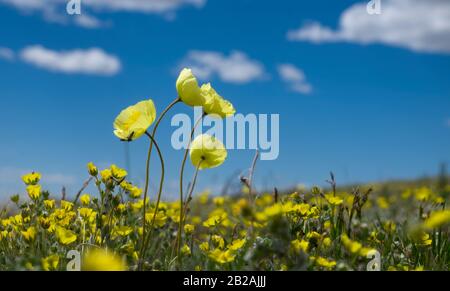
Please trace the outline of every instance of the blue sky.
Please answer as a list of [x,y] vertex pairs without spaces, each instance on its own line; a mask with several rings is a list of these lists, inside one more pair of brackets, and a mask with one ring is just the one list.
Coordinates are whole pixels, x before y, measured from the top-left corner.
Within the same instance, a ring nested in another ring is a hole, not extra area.
[[[208,81],[242,113],[280,114],[280,155],[277,160],[258,163],[256,180],[259,188],[286,187],[300,184],[322,184],[332,169],[340,183],[361,182],[436,174],[439,163],[449,161],[450,135],[450,8],[446,1],[382,0],[381,15],[368,15],[365,1],[280,1],[175,0],[169,5],[162,0],[82,1],[82,16],[66,15],[64,0],[28,1],[0,0],[0,94],[2,102],[0,118],[1,135],[0,150],[0,196],[23,191],[19,175],[32,170],[42,172],[45,186],[57,193],[64,184],[70,193],[77,191],[86,177],[86,165],[90,160],[101,166],[116,164],[124,166],[124,145],[112,134],[112,121],[123,108],[146,98],[153,98],[159,112],[176,97],[175,82],[180,66],[187,64],[196,68],[203,81]],[[253,151],[230,151],[228,160],[222,167],[202,172],[198,189],[217,188],[232,175],[250,166]],[[183,153],[169,147],[173,129],[168,118],[157,134],[168,163],[167,196],[176,191],[177,171]],[[142,139],[130,144],[132,177],[141,184],[143,178],[147,142]],[[181,104],[172,113],[184,112],[192,114],[190,109]],[[227,74],[227,70],[235,70],[244,74]],[[153,172],[158,172],[155,158]]]

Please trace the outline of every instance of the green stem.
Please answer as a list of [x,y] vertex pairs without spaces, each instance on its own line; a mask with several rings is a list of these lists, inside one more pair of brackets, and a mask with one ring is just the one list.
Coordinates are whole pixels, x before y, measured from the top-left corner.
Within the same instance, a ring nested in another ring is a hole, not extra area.
[[[194,174],[190,189],[189,188],[188,196],[184,203],[183,214],[183,223],[184,225],[185,220],[186,220],[187,210],[188,205],[192,198],[192,195],[196,184],[199,171],[202,160],[196,168],[195,174]],[[183,225],[181,225],[182,228],[185,226]]]
[[[192,180],[191,185],[188,191],[188,195],[185,202],[184,201],[184,206],[181,211],[182,213],[182,217],[180,221],[181,222],[179,225],[179,229],[183,230],[184,226],[184,223],[186,219],[188,206],[189,203],[192,198],[192,196],[196,183],[200,167],[202,161],[201,161],[196,168],[195,173]],[[180,250],[180,246],[176,246],[178,247],[177,252],[178,250],[177,257],[179,265],[179,268],[181,268],[182,262],[182,258],[179,252]],[[180,241],[177,242],[181,242],[181,239]]]
[[[142,264],[144,248],[145,240],[146,235],[145,234],[146,225],[145,218],[146,208],[146,204],[148,193],[149,184],[150,166],[151,155],[153,147],[153,142],[150,142],[147,158],[146,165],[146,177],[144,191],[143,217],[143,231],[141,247],[140,253],[139,264],[139,269],[141,268]],[[152,132],[151,137],[154,138],[156,134],[157,129],[159,126],[163,118],[170,109],[175,105],[182,101],[178,96],[173,102],[168,105],[166,109],[162,112],[155,124]]]
[[196,127],[199,125],[202,120],[206,115],[206,113],[203,113],[201,117],[197,120],[193,128],[192,127],[190,138],[187,146],[185,150],[184,156],[182,162],[180,173],[180,182],[179,186],[180,194],[179,200],[180,198],[180,216],[179,225],[176,242],[177,256],[178,257],[179,257],[180,247],[181,249],[182,232],[183,210],[183,182],[184,172],[185,166],[189,152],[189,150],[195,131]]
[[[159,206],[161,199],[162,191],[164,182],[165,174],[165,165],[164,161],[163,156],[158,145],[155,140],[150,134],[146,133],[146,134],[150,139],[153,144],[154,144],[160,159],[161,167],[161,175],[159,188],[158,192],[157,201],[155,207],[155,211],[150,225],[150,229],[148,234],[146,238],[144,240],[144,249],[143,247],[144,253],[147,248],[151,237],[151,236],[154,225],[158,211]],[[145,219],[145,214],[144,216],[144,221]]]

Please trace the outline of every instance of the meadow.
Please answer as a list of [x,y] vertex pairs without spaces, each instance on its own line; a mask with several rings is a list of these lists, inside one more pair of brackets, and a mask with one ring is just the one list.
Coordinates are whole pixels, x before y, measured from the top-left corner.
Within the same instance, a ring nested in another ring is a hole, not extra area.
[[[438,181],[430,180],[409,184],[378,184],[339,188],[332,173],[328,179],[329,187],[300,188],[281,193],[277,190],[258,194],[253,187],[257,155],[248,177],[241,177],[242,191],[232,196],[218,196],[213,193],[195,191],[196,182],[202,171],[219,166],[227,159],[227,150],[220,140],[208,135],[193,136],[194,128],[180,168],[180,198],[175,202],[164,201],[162,193],[166,165],[157,142],[157,128],[164,116],[177,103],[203,107],[204,114],[224,118],[235,114],[234,106],[218,94],[209,83],[200,87],[190,69],[183,69],[176,83],[178,96],[158,117],[152,100],[145,100],[123,110],[114,121],[114,134],[123,142],[133,142],[141,137],[148,138],[149,150],[146,156],[146,182],[142,188],[127,179],[127,171],[115,165],[102,170],[92,163],[88,163],[86,173],[96,188],[96,193],[80,193],[71,199],[57,197],[42,189],[40,182],[45,179],[38,171],[22,176],[27,197],[13,196],[9,205],[5,206],[0,214],[0,270],[39,270],[52,271],[75,270],[197,270],[260,270],[277,271],[300,270],[387,270],[391,271],[448,270],[450,263],[450,210],[446,205],[450,190],[445,178]],[[161,168],[160,173],[149,173],[149,166],[153,149],[157,152]],[[185,192],[184,169],[189,160],[196,171]],[[155,199],[149,199],[149,179],[159,180],[159,189]]]

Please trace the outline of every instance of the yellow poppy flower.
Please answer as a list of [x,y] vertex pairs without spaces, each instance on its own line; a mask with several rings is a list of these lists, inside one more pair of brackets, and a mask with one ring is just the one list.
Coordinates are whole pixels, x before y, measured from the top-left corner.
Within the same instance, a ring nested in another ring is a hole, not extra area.
[[41,261],[42,265],[42,269],[45,271],[53,271],[57,269],[59,264],[59,256],[57,255],[51,255],[47,257],[42,259]]
[[184,233],[185,231],[186,235],[189,235],[193,233],[195,229],[195,226],[191,224],[186,224],[184,227]]
[[437,228],[444,225],[448,223],[450,223],[450,210],[440,210],[442,211],[438,211],[432,212],[429,218],[424,221],[423,225],[425,229],[427,229],[431,230],[435,228]]
[[87,166],[88,167],[88,171],[91,176],[97,176],[98,172],[98,170],[96,166],[91,162],[89,162]]
[[206,240],[206,242],[202,242],[201,244],[199,244],[200,251],[201,250],[204,252],[208,252],[209,250],[209,244]]
[[186,256],[190,256],[191,255],[191,251],[190,247],[186,244],[185,243],[181,249],[181,253]]
[[39,224],[45,229],[48,229],[51,225],[51,219],[47,217],[39,217],[38,220]]
[[41,193],[41,186],[39,185],[28,185],[26,189],[29,196],[32,200],[36,200],[40,197]]
[[56,230],[56,235],[60,243],[64,245],[68,245],[76,241],[77,239],[77,237],[75,233],[69,230],[62,227],[57,227]]
[[220,224],[223,220],[224,218],[221,216],[216,215],[209,218],[204,222],[203,221],[203,226],[209,228],[215,227]]
[[27,185],[35,185],[39,182],[41,178],[41,174],[39,173],[32,172],[32,173],[27,174],[23,176],[22,177],[23,182]]
[[133,228],[128,226],[118,226],[113,229],[113,234],[119,236],[125,237],[129,235],[133,230]]
[[117,205],[116,209],[120,212],[122,213],[126,211],[126,205],[122,203],[121,203]]
[[387,201],[386,197],[378,197],[376,201],[379,208],[384,209],[388,209],[390,205],[389,204],[388,199]]
[[44,206],[49,209],[51,209],[55,207],[55,200],[44,200]]
[[71,211],[73,208],[74,204],[71,202],[63,200],[60,201],[61,209],[63,209],[67,211]]
[[125,264],[122,259],[110,251],[96,249],[92,249],[87,252],[82,261],[82,270],[85,271],[125,271],[127,268]]
[[332,194],[325,194],[325,198],[329,204],[331,204],[333,206],[337,206],[343,203],[343,199],[337,196],[335,196]]
[[114,133],[118,138],[122,140],[127,141],[135,140],[142,136],[154,121],[156,117],[156,110],[154,104],[152,100],[145,100],[147,101],[142,101],[134,105],[127,108],[121,112],[114,122]]
[[190,154],[191,161],[194,166],[199,168],[200,170],[208,168],[214,168],[220,166],[224,162],[227,157],[227,152],[223,143],[214,137],[206,134],[202,134],[195,138],[191,145]]
[[336,261],[330,260],[325,259],[327,258],[320,257],[316,257],[318,258],[311,257],[316,263],[318,265],[327,269],[331,269],[335,267],[336,265]]
[[300,240],[296,239],[296,240],[291,241],[291,245],[296,252],[301,252],[299,251],[306,252],[307,252],[309,247],[309,242],[304,240]]
[[322,243],[324,247],[328,248],[332,243],[331,239],[328,237],[327,237],[323,239]]
[[102,181],[102,182],[107,183],[112,177],[112,173],[110,169],[105,169],[100,172],[100,173]]
[[231,251],[236,251],[240,249],[245,245],[246,241],[245,239],[236,239],[238,240],[234,240],[228,247],[228,249],[233,250]]
[[90,195],[88,194],[83,194],[80,198],[81,203],[86,206],[87,205],[89,205],[90,201]]
[[141,197],[143,190],[141,188],[135,187],[131,187],[128,192],[131,198],[132,198],[136,199]]
[[120,168],[115,165],[111,165],[111,175],[117,180],[123,180],[128,174],[126,170]]
[[190,106],[203,106],[205,102],[205,99],[199,86],[196,78],[193,74],[191,69],[184,68],[181,72],[176,82],[176,88],[179,96],[182,101],[186,104]]
[[79,208],[78,210],[81,217],[85,218],[85,219],[90,217],[93,212],[93,209],[89,208],[81,207],[83,208]]
[[224,241],[223,237],[222,237],[218,235],[213,235],[211,238],[212,242],[214,242],[218,248],[223,249],[225,245],[225,241]]
[[204,95],[205,102],[204,106],[204,110],[207,114],[216,115],[221,116],[219,117],[225,118],[234,115],[236,111],[231,103],[219,95],[212,87],[209,83],[202,85],[201,90],[203,97]]
[[358,253],[362,250],[366,248],[363,248],[362,244],[356,241],[351,240],[346,234],[343,234],[341,237],[341,241],[344,246],[349,252],[354,254]]
[[130,183],[126,181],[122,181],[120,184],[120,186],[123,190],[127,191],[131,191],[131,190],[134,186]]
[[[158,227],[163,227],[166,223],[168,217],[167,217],[163,211],[159,211],[156,216],[154,221],[155,225],[153,226]],[[151,223],[153,221],[154,217],[154,213],[153,211],[151,212],[147,212],[145,215],[145,219],[147,223]]]
[[23,231],[21,232],[23,236],[26,241],[33,241],[35,239],[37,232],[35,228],[36,227],[30,227],[25,231]]
[[221,264],[232,262],[235,260],[235,255],[229,250],[223,251],[219,249],[214,249],[214,250],[210,252],[208,256],[213,260]]

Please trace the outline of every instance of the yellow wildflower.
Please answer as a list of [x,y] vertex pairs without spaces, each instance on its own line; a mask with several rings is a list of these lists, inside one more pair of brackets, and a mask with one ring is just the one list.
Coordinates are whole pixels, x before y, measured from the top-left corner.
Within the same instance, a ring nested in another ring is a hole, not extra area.
[[125,271],[127,268],[123,260],[110,251],[97,249],[92,249],[87,252],[82,261],[82,270],[87,271]]
[[239,239],[232,241],[232,243],[228,246],[228,250],[229,249],[233,251],[236,251],[240,249],[245,245],[246,241],[245,239]]
[[200,169],[214,168],[220,166],[226,160],[227,156],[227,152],[223,143],[214,137],[206,134],[203,134],[196,137],[192,143],[190,149],[190,156],[192,164]]
[[64,245],[68,245],[76,241],[77,239],[77,237],[75,233],[70,230],[66,229],[62,227],[57,227],[56,230],[56,235],[60,243]]
[[332,194],[325,194],[325,198],[329,204],[331,204],[333,206],[337,206],[343,203],[343,199],[337,196],[335,196]]
[[330,260],[327,259],[322,257],[318,257],[316,258],[312,257],[316,264],[327,269],[333,269],[336,265],[336,261]]
[[55,200],[44,200],[43,203],[44,201],[44,206],[48,209],[53,209],[55,206]]
[[147,130],[154,121],[156,117],[156,110],[154,104],[152,100],[145,100],[147,101],[142,101],[134,105],[127,108],[120,113],[114,122],[114,134],[120,139],[124,141],[128,141],[135,140],[142,136]]
[[191,69],[184,68],[181,72],[176,82],[176,88],[179,96],[182,101],[186,104],[190,106],[203,106],[205,102],[205,99],[198,84],[196,77],[193,74]]
[[300,252],[301,251],[306,253],[308,250],[309,246],[309,242],[304,240],[300,240],[296,239],[296,240],[291,241],[291,245],[296,252]]
[[38,200],[41,194],[41,186],[39,185],[28,185],[26,189],[29,196],[32,200]]
[[200,250],[205,251],[203,252],[208,252],[209,250],[209,244],[208,242],[204,242],[199,245]]
[[59,256],[57,255],[51,255],[47,257],[46,257],[41,260],[42,268],[45,271],[53,271],[57,270],[59,263]]
[[347,235],[343,234],[341,237],[341,242],[342,242],[344,246],[349,252],[354,254],[359,252],[361,250],[362,246],[362,244],[358,242],[351,240]]
[[191,251],[188,245],[186,244],[185,243],[181,249],[181,253],[186,256],[190,256],[191,255]]
[[61,209],[63,209],[67,211],[71,211],[73,208],[74,204],[71,202],[63,200],[61,200],[60,205],[61,205]]
[[115,235],[124,237],[129,235],[133,230],[133,228],[128,226],[118,226],[113,229],[113,234]]
[[435,228],[437,228],[446,224],[450,222],[450,210],[443,210],[439,211],[436,211],[431,213],[430,217],[425,220],[423,224],[424,228],[427,229],[431,230]]
[[214,250],[210,252],[208,256],[213,260],[218,263],[223,264],[232,262],[235,260],[235,256],[232,251],[228,250],[223,251],[223,250],[218,249],[214,249]]
[[23,176],[22,177],[23,182],[27,185],[37,185],[39,182],[41,178],[41,174],[39,173],[33,172],[28,174],[27,174]]
[[35,227],[32,226],[30,227],[24,231],[21,232],[25,240],[30,242],[34,240],[36,236],[37,232]]
[[208,114],[215,115],[224,118],[231,116],[236,112],[232,104],[228,101],[222,98],[212,87],[210,83],[202,85],[201,89],[201,93],[204,98],[205,103],[203,107],[204,107],[204,111]]
[[116,180],[120,181],[124,179],[128,174],[126,170],[120,168],[113,164],[112,166],[111,164],[111,174]]
[[432,194],[431,190],[429,188],[425,187],[420,187],[422,188],[417,189],[415,193],[415,196],[416,200],[423,202],[428,200]]
[[184,233],[185,231],[186,235],[189,235],[193,233],[195,229],[195,226],[191,224],[186,224],[184,227]]
[[98,170],[96,166],[91,162],[89,162],[87,166],[89,174],[94,177],[98,175]]
[[225,241],[224,241],[223,237],[222,237],[218,235],[213,235],[211,238],[212,241],[216,244],[218,248],[223,249],[225,245]]
[[382,197],[378,197],[376,201],[377,203],[379,208],[384,209],[388,209],[389,207],[389,203],[385,197],[381,196]]
[[222,206],[225,202],[225,198],[223,197],[217,197],[213,198],[213,203],[217,206]]
[[93,209],[84,207],[80,208],[79,207],[78,211],[81,217],[87,219],[85,218],[89,218],[93,212]]
[[203,226],[208,227],[208,228],[215,227],[220,224],[223,219],[221,216],[213,216],[209,218],[203,223]]
[[143,190],[137,187],[131,187],[128,192],[131,198],[136,199],[140,198],[142,194]]
[[80,200],[82,204],[86,206],[89,205],[90,201],[90,195],[88,194],[83,194],[82,196],[81,194]]
[[107,183],[112,177],[112,174],[110,169],[105,169],[100,172],[101,178],[103,183]]

